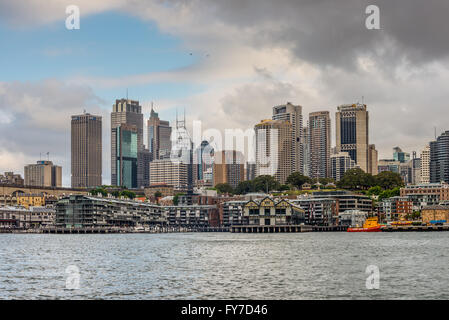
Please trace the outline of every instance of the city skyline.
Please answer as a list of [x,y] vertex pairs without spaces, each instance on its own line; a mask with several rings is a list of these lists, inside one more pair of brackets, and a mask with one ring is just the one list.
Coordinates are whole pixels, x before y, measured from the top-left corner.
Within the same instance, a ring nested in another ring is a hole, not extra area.
[[[187,125],[194,119],[202,119],[204,128],[252,128],[255,123],[270,116],[272,107],[288,101],[303,106],[303,115],[322,110],[330,110],[331,124],[335,123],[334,109],[338,104],[358,102],[365,103],[370,107],[370,144],[375,144],[380,159],[390,158],[391,148],[398,145],[407,151],[420,153],[426,143],[434,139],[434,126],[438,136],[447,129],[445,121],[447,94],[444,86],[449,77],[448,58],[446,54],[447,34],[437,23],[443,23],[444,4],[434,6],[431,11],[423,10],[424,4],[402,2],[397,7],[381,1],[382,31],[368,30],[364,27],[364,6],[351,1],[337,6],[329,0],[322,5],[330,10],[321,11],[319,5],[310,5],[307,10],[299,10],[295,3],[285,1],[275,4],[265,1],[250,4],[243,14],[251,19],[232,18],[224,13],[233,8],[233,4],[216,2],[206,12],[199,9],[201,1],[184,5],[184,19],[180,8],[174,7],[169,10],[155,2],[136,2],[135,6],[125,8],[122,1],[91,4],[85,1],[70,1],[81,6],[81,30],[67,30],[64,24],[66,3],[15,2],[7,5],[0,0],[1,16],[0,35],[11,40],[1,55],[2,76],[0,80],[0,172],[11,171],[23,173],[23,167],[36,161],[40,152],[50,152],[53,162],[63,167],[63,185],[70,186],[70,116],[86,110],[103,118],[103,183],[110,183],[110,140],[106,134],[110,132],[109,116],[110,106],[128,91],[130,98],[141,101],[145,120],[149,117],[151,100],[162,119],[174,121],[176,109],[186,107]],[[261,21],[271,26],[282,20],[281,33],[289,35],[280,39],[274,30],[262,43],[257,36],[267,28]],[[137,48],[126,52],[114,49],[123,46]],[[320,24],[306,17],[321,15]],[[415,21],[406,31],[398,26]],[[430,26],[424,23],[431,18],[437,24]],[[329,29],[336,31],[328,42]],[[23,43],[34,50],[24,51]],[[255,9],[259,6],[271,15]],[[307,35],[310,29],[314,30],[313,37]],[[333,133],[331,146],[336,145]],[[286,30],[294,30],[294,36]]]

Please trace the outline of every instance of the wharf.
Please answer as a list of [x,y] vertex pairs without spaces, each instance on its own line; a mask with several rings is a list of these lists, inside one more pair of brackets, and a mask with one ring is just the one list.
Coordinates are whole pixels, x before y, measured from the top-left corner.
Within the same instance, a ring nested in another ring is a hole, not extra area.
[[264,225],[263,226],[259,225],[236,225],[230,227],[232,233],[285,233],[308,232],[312,232],[313,230],[312,226],[300,225],[280,225],[276,226]]
[[406,226],[383,226],[381,229],[382,232],[422,232],[441,231],[449,231],[449,225],[445,225],[423,226],[418,226],[408,225]]

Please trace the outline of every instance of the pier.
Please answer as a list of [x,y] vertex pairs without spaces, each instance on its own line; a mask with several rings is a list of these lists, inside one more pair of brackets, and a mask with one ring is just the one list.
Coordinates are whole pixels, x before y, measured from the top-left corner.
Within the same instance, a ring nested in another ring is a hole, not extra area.
[[312,226],[302,225],[280,225],[276,226],[264,225],[263,226],[259,225],[238,225],[236,226],[231,226],[230,228],[232,233],[287,233],[308,232],[312,232],[313,230]]
[[382,233],[383,232],[422,232],[441,231],[449,231],[449,225],[444,225],[418,226],[408,225],[406,226],[386,226],[381,228]]

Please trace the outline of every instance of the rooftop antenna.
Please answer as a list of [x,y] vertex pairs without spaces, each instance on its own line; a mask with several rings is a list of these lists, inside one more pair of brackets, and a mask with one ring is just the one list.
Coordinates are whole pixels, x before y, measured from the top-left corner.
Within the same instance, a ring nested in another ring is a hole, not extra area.
[[362,105],[364,105],[364,96],[362,96]]
[[437,133],[436,132],[437,128],[435,125],[434,130],[435,141],[437,138]]
[[128,87],[126,90],[126,98],[128,101]]

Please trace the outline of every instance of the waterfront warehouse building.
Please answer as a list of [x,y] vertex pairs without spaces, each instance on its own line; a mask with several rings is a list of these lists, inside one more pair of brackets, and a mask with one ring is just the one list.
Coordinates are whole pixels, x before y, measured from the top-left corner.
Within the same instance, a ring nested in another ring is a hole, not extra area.
[[354,194],[350,192],[346,191],[337,190],[335,191],[318,191],[313,193],[312,198],[328,198],[337,200],[337,209],[339,213],[349,210],[358,210],[370,213],[373,211],[373,202],[371,198],[364,195]]
[[337,205],[337,200],[329,198],[306,198],[302,199],[298,199],[288,201],[304,210],[304,217],[302,222],[308,225],[331,226],[335,224],[336,218],[338,214]]
[[244,219],[243,223],[248,225],[259,226],[273,226],[292,225],[301,223],[304,219],[304,210],[298,206],[291,203],[286,200],[277,201],[274,199],[267,197],[260,200],[251,200],[245,204],[243,213]]
[[56,205],[56,226],[69,228],[102,227],[133,227],[137,225],[143,226],[166,225],[166,220],[162,215],[161,207],[153,204],[139,201],[111,198],[107,198],[79,195],[71,195],[61,199]]
[[435,205],[439,204],[440,202],[449,200],[449,184],[445,183],[431,183],[427,184],[408,185],[400,189],[400,197],[406,197],[413,202],[413,205],[416,210],[419,210],[426,206]]
[[162,211],[167,220],[169,226],[185,227],[196,228],[207,227],[211,226],[218,227],[219,225],[219,216],[217,206],[213,205],[180,205],[178,206],[168,206],[162,207]]
[[86,113],[81,115],[75,115],[71,117],[71,184],[72,188],[85,188],[94,187],[102,185],[102,117]]
[[218,206],[220,217],[221,225],[225,227],[229,227],[233,225],[240,225],[244,224],[243,213],[243,209],[245,205],[248,201],[244,200],[234,200],[230,201],[223,202],[218,204]]

